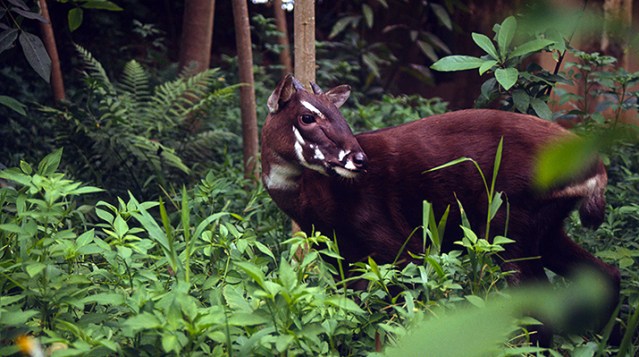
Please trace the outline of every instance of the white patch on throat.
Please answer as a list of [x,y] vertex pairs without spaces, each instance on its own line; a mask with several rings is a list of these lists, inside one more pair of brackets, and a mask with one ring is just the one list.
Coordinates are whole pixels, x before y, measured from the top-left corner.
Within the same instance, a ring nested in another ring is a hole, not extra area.
[[296,189],[298,186],[296,179],[301,173],[300,169],[292,165],[288,165],[272,164],[269,171],[269,175],[264,178],[264,183],[268,190],[287,190]]
[[311,104],[303,100],[301,100],[300,103],[301,104],[310,111],[318,116],[322,118],[325,118],[324,114],[321,111]]

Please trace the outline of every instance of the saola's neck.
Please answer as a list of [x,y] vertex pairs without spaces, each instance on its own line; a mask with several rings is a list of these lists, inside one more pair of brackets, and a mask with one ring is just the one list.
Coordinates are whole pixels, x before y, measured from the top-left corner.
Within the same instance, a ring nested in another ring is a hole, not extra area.
[[262,177],[265,187],[270,191],[283,191],[292,193],[299,190],[299,180],[301,176],[303,168],[296,164],[289,162],[284,158],[269,150],[269,152],[263,152],[265,156],[262,161],[263,171]]

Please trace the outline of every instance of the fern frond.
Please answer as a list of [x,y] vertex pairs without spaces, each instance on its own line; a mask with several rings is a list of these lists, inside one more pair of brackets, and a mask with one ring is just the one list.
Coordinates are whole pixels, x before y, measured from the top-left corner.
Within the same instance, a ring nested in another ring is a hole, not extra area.
[[147,113],[157,119],[162,119],[167,122],[171,122],[175,124],[182,122],[189,113],[193,111],[192,107],[201,101],[215,81],[215,74],[219,71],[216,69],[210,69],[187,78],[182,78],[160,85],[155,88],[155,92],[152,98],[154,105],[150,106],[151,112]]
[[117,86],[120,96],[126,104],[130,107],[132,116],[136,117],[142,115],[142,109],[150,100],[150,96],[149,79],[148,75],[142,66],[136,60],[131,60],[125,65],[119,82]]
[[182,157],[188,158],[189,162],[210,162],[219,159],[219,156],[223,155],[225,147],[235,143],[239,144],[239,136],[231,132],[222,130],[211,130],[199,133],[187,141],[184,146],[180,151]]
[[85,76],[95,79],[99,81],[112,90],[113,86],[110,81],[101,63],[86,49],[80,46],[81,45],[74,44],[76,50],[80,56],[83,62],[85,69]]

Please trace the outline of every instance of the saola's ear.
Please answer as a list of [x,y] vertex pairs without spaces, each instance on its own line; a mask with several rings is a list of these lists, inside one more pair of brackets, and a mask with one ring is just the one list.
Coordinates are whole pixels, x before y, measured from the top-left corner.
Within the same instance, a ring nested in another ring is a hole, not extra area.
[[341,85],[331,89],[324,93],[329,100],[338,108],[339,108],[345,103],[349,96],[352,88],[348,85]]
[[299,90],[304,90],[302,84],[289,73],[285,78],[280,81],[277,86],[273,92],[269,97],[267,101],[267,106],[269,110],[269,113],[275,113],[280,109],[281,105],[289,101],[295,92]]

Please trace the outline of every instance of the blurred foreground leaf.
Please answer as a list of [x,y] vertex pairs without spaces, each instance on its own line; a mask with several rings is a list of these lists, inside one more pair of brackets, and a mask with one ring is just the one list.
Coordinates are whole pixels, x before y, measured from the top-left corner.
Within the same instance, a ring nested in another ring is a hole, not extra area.
[[386,349],[385,356],[398,357],[423,355],[436,356],[484,356],[497,355],[510,335],[517,329],[516,320],[522,316],[530,313],[560,329],[568,331],[582,330],[599,317],[600,313],[606,310],[606,303],[610,296],[610,291],[601,277],[593,272],[582,272],[572,284],[558,291],[548,287],[531,287],[512,290],[510,296],[488,299],[484,308],[471,307],[461,308],[450,311],[435,310],[433,316],[416,324],[409,334],[398,340],[396,345]]
[[534,177],[537,187],[541,189],[547,189],[555,184],[560,183],[576,175],[596,159],[598,153],[608,149],[621,140],[637,140],[637,128],[629,127],[618,127],[597,131],[586,137],[571,136],[557,141],[549,145],[542,149],[538,156],[534,172]]

